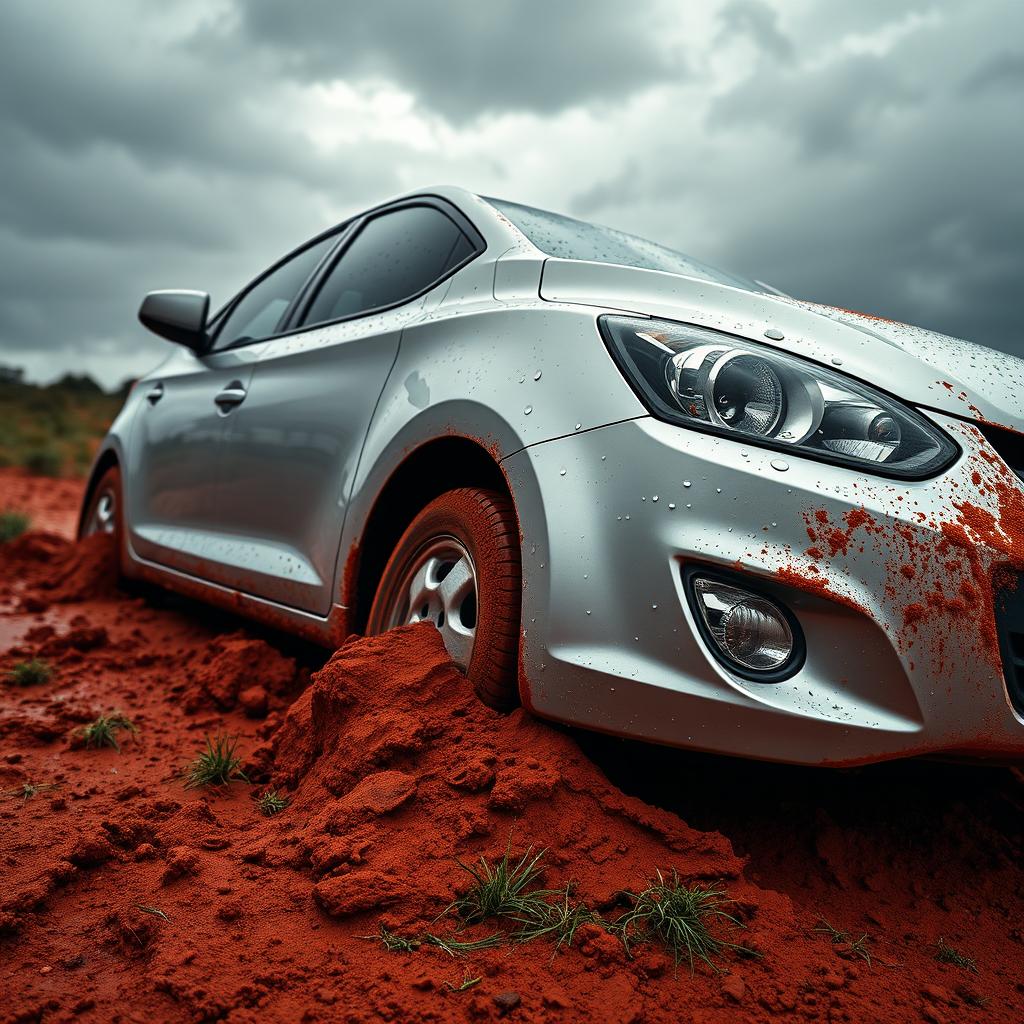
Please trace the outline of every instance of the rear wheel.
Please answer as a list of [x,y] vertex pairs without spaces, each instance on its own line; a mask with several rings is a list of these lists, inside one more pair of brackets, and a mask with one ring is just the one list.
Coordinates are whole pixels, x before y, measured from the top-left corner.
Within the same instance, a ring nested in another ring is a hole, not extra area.
[[497,492],[478,488],[460,488],[441,495],[419,513],[399,540],[383,572],[368,619],[367,632],[374,635],[399,625],[430,620],[438,630],[453,661],[468,677],[482,702],[503,711],[518,703],[517,666],[521,597],[521,572],[517,518],[509,498]]

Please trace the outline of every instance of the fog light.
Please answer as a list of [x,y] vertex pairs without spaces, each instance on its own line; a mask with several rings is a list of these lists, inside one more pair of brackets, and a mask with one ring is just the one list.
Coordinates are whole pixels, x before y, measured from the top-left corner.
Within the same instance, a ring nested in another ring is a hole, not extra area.
[[788,615],[773,601],[720,580],[694,574],[690,579],[697,610],[703,621],[704,630],[726,662],[751,674],[776,675],[793,662],[797,647],[797,641]]

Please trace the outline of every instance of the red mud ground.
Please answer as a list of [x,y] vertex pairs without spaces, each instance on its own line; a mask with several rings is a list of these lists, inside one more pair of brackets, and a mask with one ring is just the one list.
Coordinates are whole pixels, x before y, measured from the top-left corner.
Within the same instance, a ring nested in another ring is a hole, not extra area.
[[[324,655],[179,599],[119,592],[110,577],[102,539],[76,548],[58,535],[34,533],[0,549],[0,670],[37,655],[56,667],[51,682],[22,690],[0,681],[0,790],[31,782],[57,785],[28,799],[0,799],[0,1021],[22,1021],[514,1021],[1020,1021],[1024,1015],[1024,782],[1012,770],[915,763],[844,772],[782,768],[667,751],[594,736],[575,737],[518,712],[502,717],[479,705],[447,661],[435,632],[423,625],[344,645],[323,667]],[[726,885],[745,928],[720,933],[761,956],[726,955],[719,971],[676,969],[662,951],[641,945],[630,960],[617,940],[590,925],[561,953],[543,942],[452,958],[436,947],[394,954],[363,938],[384,923],[405,935],[427,928],[467,880],[454,861],[548,847],[546,884],[576,883],[578,895],[607,916],[616,915],[617,892],[639,888],[658,869]],[[218,794],[184,790],[179,774],[209,732],[238,736],[253,786],[239,783]],[[0,505],[45,508],[48,526],[71,524],[76,488],[61,483],[12,485],[3,478]],[[118,752],[82,750],[73,740],[76,727],[113,708],[129,714],[142,730]],[[272,819],[258,815],[252,797],[272,784],[291,795],[290,807]],[[871,963],[816,930],[821,918],[864,942]],[[977,973],[934,959],[939,938],[977,963]]]

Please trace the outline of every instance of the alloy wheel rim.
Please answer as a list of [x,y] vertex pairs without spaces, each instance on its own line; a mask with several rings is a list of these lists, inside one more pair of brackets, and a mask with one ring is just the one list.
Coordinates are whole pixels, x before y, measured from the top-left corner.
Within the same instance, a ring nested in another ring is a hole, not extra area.
[[477,577],[473,560],[464,546],[453,537],[439,537],[426,544],[408,564],[407,569],[395,589],[395,598],[387,620],[388,628],[423,621],[431,621],[440,632],[448,654],[459,668],[466,672],[472,658],[478,614]]
[[113,490],[105,490],[97,497],[86,533],[89,536],[97,533],[114,534],[116,527],[116,498]]

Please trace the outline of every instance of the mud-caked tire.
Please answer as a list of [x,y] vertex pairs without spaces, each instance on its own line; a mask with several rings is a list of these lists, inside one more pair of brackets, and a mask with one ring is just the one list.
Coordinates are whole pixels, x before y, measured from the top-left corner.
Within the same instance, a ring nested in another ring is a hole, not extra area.
[[460,488],[443,493],[420,512],[399,539],[383,571],[368,618],[367,634],[374,635],[407,622],[430,620],[438,627],[455,662],[465,673],[481,701],[498,710],[509,710],[519,702],[517,675],[522,586],[519,531],[515,510],[509,498],[499,492],[478,488]]

